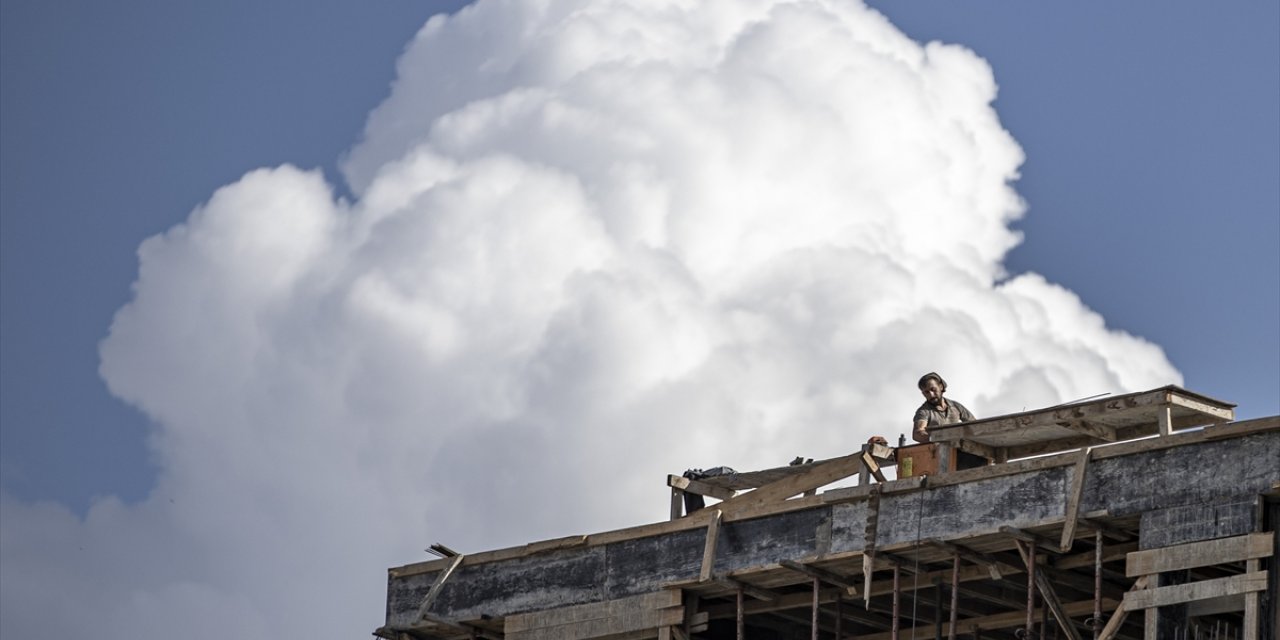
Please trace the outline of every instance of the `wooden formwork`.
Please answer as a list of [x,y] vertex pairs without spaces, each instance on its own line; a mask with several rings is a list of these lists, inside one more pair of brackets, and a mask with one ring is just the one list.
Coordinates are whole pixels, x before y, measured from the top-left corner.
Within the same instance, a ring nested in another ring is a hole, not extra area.
[[852,456],[781,473],[769,500],[735,491],[720,503],[671,521],[404,566],[389,570],[388,623],[376,633],[399,640],[472,638],[615,640],[635,638],[853,638],[871,640],[919,638],[1054,638],[1124,640],[1185,637],[1211,627],[1226,637],[1257,640],[1273,632],[1265,590],[1275,591],[1274,523],[1261,515],[1280,486],[1280,415],[1276,418],[1221,424],[1162,437],[1102,445],[931,477],[884,481],[806,495],[822,477],[809,472],[825,463],[830,474],[848,473]]

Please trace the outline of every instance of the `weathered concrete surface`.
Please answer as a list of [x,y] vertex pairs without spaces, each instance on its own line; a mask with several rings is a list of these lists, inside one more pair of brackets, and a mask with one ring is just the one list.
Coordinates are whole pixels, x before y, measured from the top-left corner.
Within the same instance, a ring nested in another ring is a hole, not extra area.
[[[672,582],[697,579],[705,540],[705,529],[695,528],[603,544],[554,550],[512,559],[461,566],[445,584],[429,615],[446,620],[469,620],[619,598],[659,589]],[[1102,458],[1089,463],[1081,499],[1080,513],[1106,510],[1111,517],[1142,516],[1144,530],[1177,520],[1181,509],[1190,525],[1170,528],[1167,540],[1206,534],[1204,509],[1221,505],[1223,517],[1214,519],[1214,532],[1250,526],[1241,516],[1241,507],[1280,482],[1280,428],[1247,435],[1207,441],[1187,440],[1187,444]],[[1063,519],[1074,467],[1067,464],[882,495],[876,547],[910,544],[924,538],[958,539],[997,531],[1001,526],[1030,527]],[[864,550],[868,503],[866,498],[820,506],[722,524],[714,566],[715,573],[773,565],[781,560]],[[418,606],[436,578],[436,572],[391,577],[388,590],[387,626],[406,629],[414,624]]]

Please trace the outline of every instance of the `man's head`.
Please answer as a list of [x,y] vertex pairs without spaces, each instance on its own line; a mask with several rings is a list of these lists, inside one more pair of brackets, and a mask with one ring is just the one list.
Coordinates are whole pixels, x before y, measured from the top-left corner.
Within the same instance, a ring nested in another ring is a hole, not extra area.
[[918,387],[923,395],[929,403],[935,406],[941,406],[943,402],[943,395],[946,390],[946,382],[940,375],[935,372],[930,372],[921,377],[918,383]]

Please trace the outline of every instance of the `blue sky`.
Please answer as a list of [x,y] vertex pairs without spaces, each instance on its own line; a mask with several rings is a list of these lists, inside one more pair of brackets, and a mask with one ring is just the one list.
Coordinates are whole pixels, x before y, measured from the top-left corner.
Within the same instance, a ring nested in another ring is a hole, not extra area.
[[[115,311],[129,300],[140,241],[181,221],[217,188],[253,168],[284,163],[321,168],[341,190],[337,162],[356,140],[369,110],[387,95],[397,55],[428,15],[451,8],[448,3],[403,0],[185,3],[3,0],[0,208],[2,259],[0,454],[3,489],[23,499],[53,499],[82,510],[93,497],[110,493],[137,500],[152,487],[154,470],[145,441],[152,427],[140,413],[109,395],[97,372],[98,349]],[[1278,3],[1038,3],[872,2],[912,38],[963,44],[990,61],[1001,89],[995,109],[1027,155],[1016,189],[1028,203],[1023,242],[1005,262],[1010,273],[1035,271],[1075,292],[1113,327],[1161,344],[1191,389],[1239,403],[1241,417],[1280,413],[1280,34]]]

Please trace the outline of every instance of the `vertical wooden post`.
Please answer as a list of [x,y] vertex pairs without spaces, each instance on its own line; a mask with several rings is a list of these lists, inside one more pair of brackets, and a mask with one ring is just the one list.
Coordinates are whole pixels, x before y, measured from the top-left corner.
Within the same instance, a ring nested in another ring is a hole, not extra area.
[[718,532],[723,516],[722,512],[718,509],[712,511],[708,525],[704,549],[704,554],[700,574],[700,581],[706,582],[711,579],[718,539]]
[[1172,424],[1171,407],[1167,405],[1160,407],[1157,413],[1159,424],[1159,436],[1166,436],[1172,434]]
[[736,640],[745,640],[744,604],[744,593],[742,588],[738,588],[736,594]]
[[670,511],[670,520],[678,520],[683,514],[683,491],[674,487],[671,488]]
[[[1242,640],[1258,640],[1259,636],[1260,617],[1259,612],[1259,592],[1253,591],[1245,595],[1245,606],[1243,620],[1244,626]],[[1252,573],[1259,571],[1259,560],[1255,559],[1246,560],[1246,573]]]

